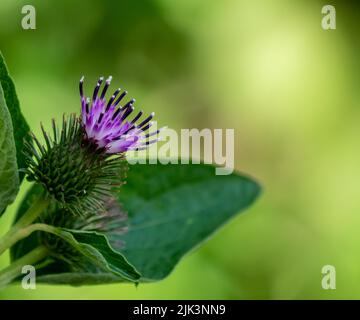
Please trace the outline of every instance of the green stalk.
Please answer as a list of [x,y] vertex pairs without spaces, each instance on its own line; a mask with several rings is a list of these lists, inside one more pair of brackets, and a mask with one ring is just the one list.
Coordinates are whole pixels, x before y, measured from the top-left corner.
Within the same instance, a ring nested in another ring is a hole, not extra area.
[[33,265],[45,258],[48,254],[47,248],[43,246],[39,246],[24,256],[14,262],[9,266],[0,272],[0,289],[4,287],[15,279],[21,275],[23,266],[28,265]]
[[46,208],[50,204],[50,199],[44,196],[40,196],[32,205],[26,212],[14,225],[0,240],[0,255],[3,253],[17,242],[22,239],[28,236],[32,232],[31,229],[25,228],[35,221],[39,216]]

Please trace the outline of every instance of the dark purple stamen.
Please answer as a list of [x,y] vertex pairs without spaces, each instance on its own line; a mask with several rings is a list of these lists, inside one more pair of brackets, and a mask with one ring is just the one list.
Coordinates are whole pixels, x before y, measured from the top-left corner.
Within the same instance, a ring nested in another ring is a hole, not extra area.
[[123,107],[124,111],[125,110],[134,104],[136,100],[134,99],[132,99],[126,103]]
[[120,112],[121,110],[122,112],[122,108],[118,108],[115,112],[112,117],[112,120],[114,120]]
[[86,107],[86,114],[89,114],[89,107],[90,101],[91,100],[87,99],[85,107]]
[[112,79],[112,76],[109,76],[109,77],[106,81],[102,92],[100,98],[100,99],[104,99],[105,95],[110,84]]
[[83,88],[84,76],[80,79],[79,85],[80,97],[83,98],[84,96],[83,92]]
[[140,111],[134,118],[131,122],[131,124],[133,124],[140,118],[143,113],[143,111]]
[[123,121],[133,112],[134,108],[133,106],[129,106],[131,107],[127,108],[121,118],[121,121]]
[[148,138],[152,136],[157,135],[160,131],[160,129],[157,130],[151,133],[146,134],[144,137],[144,138]]
[[82,115],[81,120],[86,134],[86,138],[94,142],[99,149],[105,150],[106,153],[111,154],[123,153],[129,150],[138,150],[143,149],[150,144],[154,143],[158,140],[144,141],[150,137],[158,135],[161,129],[145,134],[144,132],[152,126],[153,122],[149,121],[153,118],[154,113],[152,113],[137,126],[135,122],[141,118],[143,112],[141,111],[130,121],[126,119],[133,113],[135,98],[128,101],[123,107],[119,106],[120,101],[127,95],[127,90],[120,93],[122,89],[117,89],[107,102],[106,99],[106,94],[111,82],[111,75],[104,83],[100,96],[98,96],[104,79],[103,77],[99,78],[94,90],[92,100],[84,97],[83,84],[84,78],[81,78],[79,85],[82,107]]
[[128,91],[124,91],[119,97],[114,104],[114,106],[117,106],[122,99],[126,96],[127,92]]
[[93,97],[93,103],[96,100],[99,90],[104,78],[102,77],[100,77],[94,90]]
[[99,125],[104,115],[104,113],[101,113],[99,117],[98,121]]
[[158,141],[158,139],[154,139],[154,140],[147,141],[141,144],[144,145],[149,145],[154,143]]
[[112,103],[115,99],[118,94],[121,90],[122,89],[118,88],[111,97],[107,105],[106,110],[107,112],[110,107],[111,107]]
[[127,133],[134,129],[135,125],[134,127],[134,123],[130,128],[129,126],[129,130],[128,128],[124,133],[125,134],[129,134]]
[[139,129],[140,128],[147,123],[154,117],[155,113],[151,113],[145,120],[138,125]]
[[154,123],[151,122],[149,123],[144,127],[141,128],[140,126],[136,127],[138,128],[144,132],[149,129],[152,125]]

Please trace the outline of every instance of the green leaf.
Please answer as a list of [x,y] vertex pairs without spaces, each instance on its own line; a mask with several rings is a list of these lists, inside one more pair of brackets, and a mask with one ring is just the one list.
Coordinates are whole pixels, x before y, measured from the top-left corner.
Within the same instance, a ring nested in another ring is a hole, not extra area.
[[[128,212],[129,218],[129,229],[127,233],[118,235],[111,239],[112,243],[121,242],[123,247],[114,249],[120,251],[142,276],[141,282],[155,281],[162,279],[168,275],[185,254],[197,247],[230,219],[254,202],[260,192],[260,186],[248,177],[236,174],[225,176],[215,176],[215,167],[203,165],[132,165],[128,175],[127,184],[123,186],[119,194],[119,200]],[[125,281],[109,272],[83,272],[69,272],[68,268],[58,261],[41,271],[37,279],[39,282],[69,284],[90,284],[120,282]],[[12,250],[12,259],[18,258],[38,245],[38,238],[33,236],[17,244]],[[37,192],[41,192],[39,187],[34,187],[27,196],[20,209],[18,216],[29,206]]]
[[[12,124],[14,129],[13,133],[15,141],[16,150],[17,164],[18,168],[26,168],[26,163],[25,158],[22,152],[24,144],[24,139],[29,139],[28,134],[30,130],[28,125],[24,117],[21,112],[18,98],[15,90],[15,86],[10,76],[3,57],[0,51],[0,83],[4,93],[6,104],[11,116]],[[19,172],[20,183],[24,177],[24,172]]]
[[13,202],[19,189],[19,182],[18,169],[16,161],[16,152],[13,132],[13,128],[10,115],[6,105],[2,88],[0,87],[0,217],[8,205]]
[[63,262],[62,253],[52,254],[43,261],[38,261],[37,272],[37,281],[45,283],[71,284],[75,286],[86,284],[96,284],[110,282],[132,282],[137,283],[141,276],[131,264],[126,260],[122,254],[112,249],[108,241],[104,235],[94,232],[88,232],[64,229],[43,224],[43,225],[38,224],[38,231],[50,233],[62,239],[76,251],[76,255],[73,255],[74,261],[67,263]]
[[[74,285],[81,285],[85,280],[88,285],[89,283],[95,284],[105,275],[104,279],[108,278],[118,282],[128,281],[133,282],[137,282],[140,277],[140,275],[121,253],[114,250],[105,236],[97,232],[73,230],[41,224],[38,228],[39,232],[47,232],[59,237],[67,243],[81,255],[75,259],[81,261],[81,265],[77,266],[76,272],[73,271],[73,265],[61,262],[61,252],[59,252],[59,259],[53,263],[39,270],[38,275],[38,280],[46,282],[47,277],[42,277],[43,274],[67,274],[67,276],[56,281]],[[38,233],[33,233],[25,240],[18,242],[15,246],[11,248],[11,261],[17,260],[25,254],[35,248],[40,244],[40,238]],[[33,201],[42,193],[42,188],[38,185],[34,185],[26,196],[19,209],[16,220],[24,214],[30,206]],[[73,280],[67,283],[69,277]],[[81,270],[83,264],[85,270]],[[88,274],[89,270],[91,270],[92,274]],[[84,274],[80,278],[79,274]]]
[[125,249],[121,251],[143,276],[143,281],[153,281],[162,279],[169,274],[184,255],[198,246],[230,219],[254,202],[261,189],[258,184],[249,178],[236,174],[225,176],[215,176],[215,167],[202,165],[137,165],[131,167],[127,184],[119,195],[119,200],[128,212],[130,219],[129,232],[119,236],[119,240],[125,243]]
[[38,272],[37,278],[37,282],[41,283],[63,285],[70,285],[74,286],[89,285],[105,284],[118,283],[123,282],[123,280],[117,276],[111,273],[97,273],[81,272],[55,273],[53,272],[49,273],[43,271],[39,274]]
[[[130,281],[135,282],[140,279],[140,274],[136,271],[134,267],[129,264],[122,254],[112,249],[106,237],[103,235],[96,232],[86,231],[81,231],[66,229],[44,225],[43,226],[42,231],[54,234],[64,240],[74,249],[81,254],[81,264],[91,264],[97,268],[92,268],[92,272],[106,273],[107,272],[115,274],[123,281]],[[81,267],[77,266],[80,270],[81,272]]]

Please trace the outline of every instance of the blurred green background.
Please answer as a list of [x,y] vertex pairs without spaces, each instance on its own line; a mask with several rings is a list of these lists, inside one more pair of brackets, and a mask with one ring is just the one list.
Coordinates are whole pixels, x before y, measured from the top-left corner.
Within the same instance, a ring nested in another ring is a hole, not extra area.
[[[78,80],[82,74],[86,75],[88,93],[99,75],[114,75],[113,85],[124,87],[137,99],[136,105],[148,112],[156,111],[158,122],[179,130],[183,128],[235,128],[235,163],[237,169],[250,174],[262,182],[265,190],[259,201],[249,210],[235,219],[202,247],[186,257],[168,278],[159,283],[143,285],[111,285],[75,288],[38,285],[36,290],[23,290],[16,285],[0,292],[1,299],[35,299],[39,298],[116,299],[241,299],[360,298],[360,147],[360,72],[359,2],[343,1],[242,0],[210,1],[206,0],[104,1],[40,1],[0,0],[0,46],[16,84],[23,112],[34,131],[39,133],[39,121],[49,124],[51,117],[60,118],[63,113],[79,111]],[[321,7],[326,4],[334,4],[337,11],[337,29],[324,31],[321,27]],[[33,4],[37,11],[37,30],[21,29],[21,7],[26,4]],[[321,268],[327,264],[335,265],[337,273],[336,290],[323,290],[321,286]],[[10,207],[1,222],[0,234],[7,230],[19,202]],[[0,266],[8,264],[8,257],[1,257]]]

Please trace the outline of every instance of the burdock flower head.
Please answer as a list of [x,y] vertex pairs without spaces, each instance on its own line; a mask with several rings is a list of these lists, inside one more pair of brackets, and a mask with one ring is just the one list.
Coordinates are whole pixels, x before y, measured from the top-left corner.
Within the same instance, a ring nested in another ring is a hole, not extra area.
[[152,125],[153,112],[141,122],[142,111],[138,112],[132,119],[128,120],[134,109],[134,98],[121,106],[120,104],[128,92],[117,89],[110,98],[106,100],[106,94],[111,82],[111,76],[107,79],[102,87],[104,80],[103,76],[98,80],[91,99],[84,96],[83,83],[84,77],[80,79],[81,116],[71,115],[63,118],[62,127],[60,131],[53,119],[52,124],[52,135],[48,134],[41,125],[42,130],[45,141],[45,146],[32,134],[33,143],[26,143],[25,152],[28,162],[28,167],[26,171],[29,180],[38,182],[44,187],[46,194],[60,204],[62,208],[77,214],[85,214],[89,211],[100,211],[104,209],[104,202],[112,196],[114,190],[123,184],[126,176],[127,164],[125,157],[126,152],[132,150],[141,150],[156,142],[159,131],[147,132]]
[[139,124],[135,124],[141,117],[143,113],[141,110],[131,121],[127,120],[131,115],[134,110],[134,105],[135,99],[132,99],[123,106],[118,105],[126,95],[127,91],[121,92],[120,88],[116,90],[108,101],[104,99],[112,78],[111,75],[105,82],[105,84],[99,96],[99,91],[104,80],[103,76],[99,79],[93,93],[92,101],[84,96],[83,87],[83,77],[80,81],[80,91],[82,110],[82,124],[88,139],[109,154],[123,153],[129,150],[137,150],[145,148],[148,145],[157,141],[157,138],[145,141],[146,139],[159,133],[159,130],[147,134],[143,134],[154,124],[150,121],[154,116],[153,112]]

